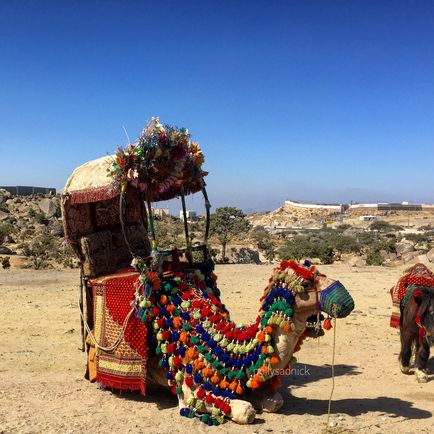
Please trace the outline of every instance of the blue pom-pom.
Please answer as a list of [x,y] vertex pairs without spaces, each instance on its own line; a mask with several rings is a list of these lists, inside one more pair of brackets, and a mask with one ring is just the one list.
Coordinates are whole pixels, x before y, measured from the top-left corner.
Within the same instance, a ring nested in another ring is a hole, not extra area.
[[196,327],[196,331],[201,334],[206,332],[205,331],[205,330],[203,326],[201,325],[203,324],[198,324]]
[[196,373],[193,378],[195,383],[197,384],[201,384],[202,380],[202,376],[198,373]]
[[211,336],[209,335],[211,334],[206,333],[202,333],[201,338],[205,341],[209,340]]
[[212,392],[216,397],[217,395],[217,397],[221,395],[221,392],[219,388],[218,387],[214,387],[212,388]]
[[177,296],[174,296],[172,301],[174,305],[179,305],[183,302],[182,301],[181,297]]
[[186,321],[190,319],[190,314],[187,312],[182,312],[181,314],[181,318]]
[[206,381],[203,385],[203,386],[206,391],[210,391],[212,388],[212,387],[211,383],[207,382]]
[[184,356],[186,352],[186,349],[184,345],[182,344],[180,344],[178,348],[178,353],[180,356]]
[[166,319],[166,324],[168,327],[172,327],[173,325],[173,319],[174,318],[170,317]]
[[165,368],[166,368],[170,365],[168,365],[168,362],[164,357],[161,361],[161,366]]
[[166,373],[166,377],[168,380],[172,380],[174,377],[173,378],[173,373],[169,371],[169,372]]
[[159,311],[160,316],[164,316],[167,315],[167,309],[164,307],[160,307],[160,313]]
[[181,409],[180,410],[180,415],[186,417],[188,417],[189,413],[190,413],[190,409],[188,408],[183,408]]
[[[193,368],[191,364],[187,364],[185,367],[185,370],[187,374],[192,374],[193,370]],[[184,351],[185,353],[185,349],[184,347]]]
[[173,342],[178,341],[179,337],[179,333],[177,331],[173,331],[172,334],[171,338],[171,342]]

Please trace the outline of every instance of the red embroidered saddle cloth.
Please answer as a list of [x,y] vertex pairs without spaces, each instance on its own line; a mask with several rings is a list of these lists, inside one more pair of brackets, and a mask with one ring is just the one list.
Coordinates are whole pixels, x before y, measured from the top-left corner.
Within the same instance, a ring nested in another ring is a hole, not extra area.
[[[107,351],[97,348],[96,353],[96,364],[97,376],[96,381],[107,387],[123,390],[140,390],[143,395],[145,394],[147,350],[146,340],[147,328],[133,313],[128,320],[125,330],[124,337],[119,345],[112,351]],[[134,299],[135,287],[139,274],[132,270],[125,270],[118,273],[90,280],[88,284],[92,287],[94,304],[94,334],[97,342],[104,347],[108,347],[114,344],[120,335],[126,317],[131,309],[130,303]]]
[[401,303],[406,293],[408,287],[414,285],[430,287],[434,287],[434,274],[426,267],[422,264],[416,264],[416,265],[407,270],[394,287],[389,290],[392,298],[392,312],[390,322],[390,326],[398,329],[400,325],[401,309]]

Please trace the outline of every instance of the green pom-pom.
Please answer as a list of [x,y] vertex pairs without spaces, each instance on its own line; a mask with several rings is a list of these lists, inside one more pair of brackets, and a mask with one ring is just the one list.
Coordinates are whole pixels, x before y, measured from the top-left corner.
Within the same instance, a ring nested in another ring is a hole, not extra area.
[[177,395],[181,395],[183,393],[182,391],[182,387],[180,386],[179,385],[176,389],[176,393]]

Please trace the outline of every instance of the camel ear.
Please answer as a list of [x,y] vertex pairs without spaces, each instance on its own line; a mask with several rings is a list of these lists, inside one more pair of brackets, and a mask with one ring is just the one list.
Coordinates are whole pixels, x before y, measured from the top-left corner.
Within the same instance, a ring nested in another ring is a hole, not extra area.
[[419,305],[420,305],[422,301],[422,297],[423,293],[420,289],[418,289],[414,291],[412,295],[415,302]]

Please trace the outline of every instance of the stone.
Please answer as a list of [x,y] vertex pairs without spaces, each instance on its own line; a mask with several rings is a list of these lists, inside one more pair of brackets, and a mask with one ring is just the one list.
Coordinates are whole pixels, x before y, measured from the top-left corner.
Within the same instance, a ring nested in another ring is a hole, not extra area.
[[418,256],[420,254],[416,251],[409,251],[411,252],[407,252],[403,254],[402,255],[402,259],[404,263],[408,263]]
[[1,210],[0,211],[0,221],[4,221],[8,219],[9,219],[10,215],[10,214]]
[[402,256],[408,253],[416,251],[415,250],[414,245],[406,241],[402,241],[402,242],[396,244],[396,251],[398,256]]
[[53,217],[56,213],[57,211],[57,205],[55,200],[54,199],[46,198],[42,198],[38,205],[41,211],[49,218]]
[[63,226],[61,222],[57,220],[51,225],[50,232],[53,236],[59,237],[63,237],[64,233]]
[[348,258],[346,262],[349,266],[354,267],[361,267],[366,266],[366,259],[360,256],[353,256],[349,258]]
[[428,259],[430,262],[434,262],[434,248],[432,248],[426,255]]
[[417,262],[420,263],[421,263],[427,266],[430,266],[430,262],[426,254],[422,254],[417,256]]
[[5,255],[13,255],[16,253],[14,252],[9,248],[5,246],[0,246],[0,254]]
[[0,204],[5,202],[12,197],[11,193],[5,190],[0,188]]
[[228,256],[229,262],[233,263],[244,264],[260,264],[261,262],[259,256],[259,252],[250,248],[246,247],[236,248],[234,247],[230,249]]

